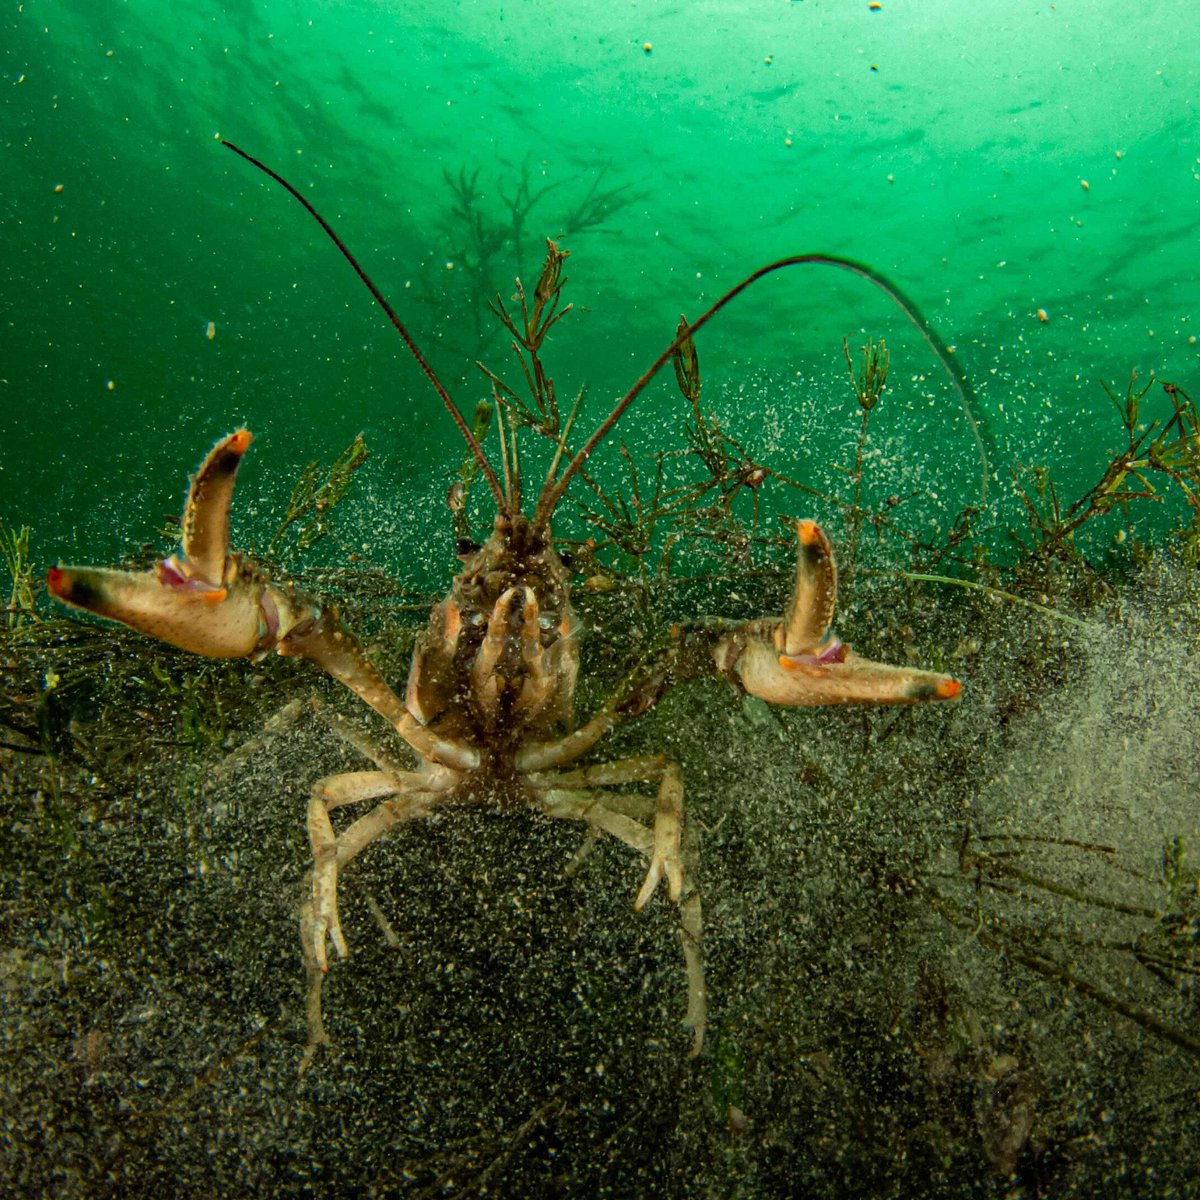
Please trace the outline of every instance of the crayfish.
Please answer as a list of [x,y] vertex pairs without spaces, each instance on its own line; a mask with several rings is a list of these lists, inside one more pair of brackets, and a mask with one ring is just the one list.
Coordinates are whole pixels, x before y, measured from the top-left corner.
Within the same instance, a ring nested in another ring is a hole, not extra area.
[[[253,438],[242,428],[219,440],[190,482],[179,551],[147,571],[57,566],[48,571],[47,586],[56,599],[198,655],[258,659],[270,653],[306,658],[343,684],[385,719],[416,754],[415,769],[358,770],[329,776],[312,785],[306,820],[313,861],[310,891],[301,908],[300,935],[309,978],[307,1065],[325,1038],[320,991],[330,944],[341,958],[348,954],[337,907],[340,876],[359,854],[391,829],[440,809],[470,805],[529,810],[586,824],[591,835],[613,835],[649,862],[633,907],[645,907],[661,884],[679,911],[693,1055],[701,1050],[707,1016],[695,843],[684,823],[684,771],[663,754],[583,763],[615,726],[648,710],[672,683],[716,672],[743,692],[777,705],[903,704],[956,699],[961,685],[945,675],[870,661],[855,654],[832,633],[837,570],[828,538],[813,520],[796,520],[797,564],[793,593],[783,616],[740,622],[702,619],[676,627],[667,645],[635,666],[599,709],[577,725],[573,712],[583,629],[571,603],[571,574],[551,535],[551,517],[571,482],[629,405],[669,359],[683,372],[695,358],[692,337],[710,318],[761,276],[799,263],[821,263],[852,271],[886,290],[947,363],[934,334],[899,292],[861,264],[827,255],[802,255],[772,263],[734,287],[693,323],[682,322],[674,340],[573,454],[567,448],[575,410],[559,434],[553,460],[528,515],[522,506],[514,419],[500,421],[500,473],[396,314],[328,224],[294,188],[258,160],[229,146],[284,187],[318,220],[382,307],[453,417],[496,504],[494,527],[483,545],[459,546],[463,565],[416,644],[404,695],[392,689],[330,603],[303,593],[230,547],[230,509],[238,467]],[[556,295],[563,253],[552,244],[534,302]],[[357,804],[373,806],[338,832],[333,814]]]

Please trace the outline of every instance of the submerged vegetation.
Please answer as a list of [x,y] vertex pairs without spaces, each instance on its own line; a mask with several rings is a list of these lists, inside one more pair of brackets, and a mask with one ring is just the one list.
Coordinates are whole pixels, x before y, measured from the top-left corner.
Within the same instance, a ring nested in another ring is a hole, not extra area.
[[[839,631],[858,647],[949,669],[967,680],[962,707],[946,711],[776,711],[713,680],[678,689],[645,721],[614,736],[623,755],[667,749],[684,764],[690,824],[699,834],[714,1038],[704,1058],[688,1064],[672,1029],[678,1005],[669,913],[629,911],[638,872],[617,848],[599,845],[585,860],[572,829],[476,814],[411,826],[351,878],[344,900],[357,956],[331,983],[326,1015],[337,1051],[301,1084],[294,1077],[303,995],[292,921],[307,865],[302,818],[307,790],[319,775],[397,752],[378,727],[344,715],[337,691],[283,659],[256,667],[201,662],[126,632],[71,621],[40,606],[30,562],[53,532],[0,529],[11,594],[0,636],[3,819],[14,836],[4,875],[5,1104],[7,1177],[19,1188],[251,1191],[265,1182],[260,1162],[287,1155],[296,1173],[276,1194],[313,1184],[417,1195],[633,1195],[651,1178],[662,1195],[1080,1196],[1127,1185],[1152,1168],[1169,1196],[1189,1177],[1174,1148],[1195,1138],[1200,1025],[1200,900],[1194,808],[1200,422],[1185,390],[1156,380],[1113,397],[1122,442],[1083,494],[1065,497],[1047,466],[1018,468],[1013,481],[1027,527],[1002,529],[997,504],[969,506],[935,531],[906,523],[906,497],[877,475],[872,436],[894,400],[886,344],[843,345],[855,403],[836,489],[776,469],[749,429],[705,403],[698,350],[682,317],[672,361],[689,416],[675,445],[618,447],[620,467],[581,465],[569,551],[586,632],[582,704],[595,707],[637,663],[649,663],[673,624],[714,609],[734,617],[778,610],[790,584],[790,545],[773,518],[807,511],[832,529],[852,603]],[[305,573],[304,554],[326,535],[368,454],[360,437],[324,472],[314,462],[299,477],[268,552],[311,585],[340,595],[386,677],[399,681],[427,603],[366,567]],[[563,402],[545,360],[563,318],[564,250],[551,241],[536,287],[490,303],[519,363],[515,383],[495,369],[472,431],[508,443],[537,437],[564,456],[585,392]],[[483,221],[477,175],[450,179],[478,283],[524,231]],[[456,539],[479,533],[471,456],[455,476],[444,521]],[[593,226],[629,197],[598,185],[580,202],[574,228]],[[526,171],[513,186],[512,211],[525,213],[542,197]],[[1174,514],[1164,534],[1146,535],[1140,513],[1152,505]],[[1098,558],[1085,538],[1100,525],[1123,558]]]
[[628,185],[610,183],[607,163],[590,172],[590,181],[580,190],[573,190],[566,181],[549,179],[544,167],[535,170],[528,160],[518,164],[499,161],[499,170],[485,179],[481,168],[442,171],[450,201],[440,228],[441,242],[447,251],[444,270],[424,276],[421,295],[440,317],[450,308],[460,314],[457,338],[469,333],[470,343],[460,349],[471,360],[493,347],[502,329],[489,318],[490,298],[508,281],[515,263],[518,275],[526,275],[525,255],[531,243],[528,231],[534,221],[558,239],[575,241],[578,237],[601,230],[617,214],[640,198]]
[[0,519],[0,551],[9,580],[9,593],[5,613],[5,624],[9,630],[36,619],[34,596],[33,568],[29,555],[30,528],[24,525],[15,530],[11,529]]
[[313,460],[305,467],[293,488],[283,517],[266,550],[266,559],[278,562],[301,556],[329,533],[333,511],[346,495],[352,482],[353,473],[362,467],[369,456],[364,440],[360,433],[331,465],[324,481],[319,483],[321,473],[320,464]]

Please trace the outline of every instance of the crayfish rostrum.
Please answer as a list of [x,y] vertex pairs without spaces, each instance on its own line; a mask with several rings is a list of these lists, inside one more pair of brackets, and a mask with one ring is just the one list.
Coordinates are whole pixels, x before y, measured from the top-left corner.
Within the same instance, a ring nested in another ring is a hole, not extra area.
[[[884,288],[937,349],[936,336],[897,291],[864,266],[831,256],[801,255],[770,264],[735,287],[693,323],[682,322],[674,340],[574,454],[567,447],[575,410],[558,433],[554,457],[529,516],[523,510],[516,447],[517,420],[500,410],[500,474],[391,307],[330,228],[286,181],[235,147],[231,147],[288,189],[316,217],[382,306],[454,418],[496,503],[495,527],[483,545],[459,545],[463,566],[417,642],[403,698],[384,679],[331,604],[305,594],[229,548],[229,514],[237,469],[253,438],[242,428],[217,442],[192,480],[183,517],[181,550],[148,571],[55,566],[46,581],[55,598],[199,655],[259,658],[269,653],[306,658],[348,687],[388,722],[416,753],[416,769],[360,770],[325,777],[312,786],[307,821],[313,859],[310,895],[301,907],[300,934],[309,975],[307,1064],[326,1038],[321,1017],[321,982],[327,967],[327,942],[343,957],[348,953],[338,914],[338,877],[358,854],[393,827],[437,809],[468,805],[529,809],[586,824],[593,834],[610,834],[643,855],[649,865],[634,907],[647,905],[661,881],[680,914],[693,1054],[701,1049],[706,1017],[695,843],[684,826],[684,771],[662,754],[608,761],[585,761],[613,727],[648,710],[670,684],[706,673],[719,673],[744,692],[778,705],[902,704],[955,699],[961,686],[946,675],[863,660],[831,633],[837,573],[829,540],[813,521],[796,521],[797,571],[791,600],[783,616],[743,622],[699,619],[676,627],[668,643],[635,665],[609,698],[581,724],[573,723],[581,628],[570,598],[571,575],[551,536],[551,516],[574,476],[648,381],[672,358],[683,385],[695,370],[694,333],[754,280],[784,267],[812,261],[849,269]],[[563,252],[552,244],[530,311],[521,292],[525,350],[535,350],[555,320]],[[340,808],[365,804],[373,807],[338,831],[332,817]]]

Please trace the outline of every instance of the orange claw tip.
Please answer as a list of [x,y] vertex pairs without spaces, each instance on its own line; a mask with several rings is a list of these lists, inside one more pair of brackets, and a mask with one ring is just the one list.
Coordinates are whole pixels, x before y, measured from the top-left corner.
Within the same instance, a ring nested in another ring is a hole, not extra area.
[[46,580],[47,587],[50,592],[57,597],[61,597],[66,585],[66,578],[65,573],[59,566],[53,566],[47,571]]
[[961,683],[953,679],[948,679],[937,685],[936,692],[937,698],[947,700],[957,698],[961,692]]
[[819,527],[816,522],[810,519],[801,519],[796,522],[797,535],[801,543],[807,546],[817,543],[820,539]]
[[253,434],[247,429],[243,428],[232,433],[227,440],[227,445],[230,450],[239,453],[244,453],[249,447],[253,440]]

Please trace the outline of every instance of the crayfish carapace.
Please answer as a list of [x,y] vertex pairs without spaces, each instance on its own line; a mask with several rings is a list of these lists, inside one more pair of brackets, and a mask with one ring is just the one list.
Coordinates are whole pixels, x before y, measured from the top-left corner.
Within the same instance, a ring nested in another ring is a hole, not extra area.
[[[382,677],[331,604],[298,591],[229,547],[229,512],[238,467],[253,438],[247,429],[235,431],[214,446],[192,481],[183,516],[181,551],[144,572],[84,567],[54,567],[47,576],[49,591],[60,600],[202,656],[259,658],[271,652],[309,659],[380,713],[416,754],[416,768],[354,771],[322,778],[311,788],[307,822],[314,863],[309,897],[302,906],[300,933],[309,974],[307,1063],[326,1038],[321,1017],[321,982],[327,967],[327,941],[342,958],[348,953],[338,914],[338,877],[356,856],[390,829],[437,809],[472,804],[528,809],[586,824],[592,834],[611,834],[649,860],[634,907],[644,907],[662,881],[680,914],[693,1054],[702,1047],[706,1008],[694,842],[684,824],[684,777],[679,765],[660,754],[577,766],[618,723],[647,711],[671,683],[717,672],[743,691],[779,705],[905,704],[957,698],[961,685],[941,674],[872,662],[857,656],[831,633],[837,574],[829,541],[814,521],[796,521],[798,556],[794,591],[784,616],[742,623],[702,619],[675,628],[669,642],[635,667],[604,704],[581,724],[572,724],[581,628],[570,599],[570,574],[551,537],[550,519],[571,480],[639,392],[672,356],[693,355],[692,334],[758,277],[793,264],[813,261],[849,269],[885,288],[954,371],[936,337],[902,295],[861,265],[824,255],[799,256],[766,266],[728,293],[675,339],[574,455],[567,451],[568,419],[531,515],[522,512],[514,423],[501,421],[500,476],[399,319],[331,229],[287,182],[252,158],[316,217],[383,307],[456,421],[495,500],[497,515],[487,542],[465,550],[462,569],[416,644],[404,698]],[[536,297],[555,292],[563,255],[553,245]],[[365,803],[374,807],[337,832],[332,817],[338,809]]]

